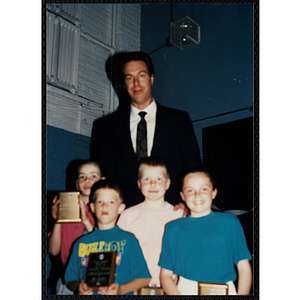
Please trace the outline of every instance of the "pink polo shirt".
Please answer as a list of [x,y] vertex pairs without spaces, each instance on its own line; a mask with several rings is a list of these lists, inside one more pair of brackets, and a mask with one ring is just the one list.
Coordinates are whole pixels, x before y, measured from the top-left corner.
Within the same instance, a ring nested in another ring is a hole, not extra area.
[[139,241],[142,250],[147,263],[148,268],[152,277],[149,285],[156,285],[160,284],[159,276],[160,270],[158,263],[161,251],[162,240],[165,224],[173,220],[180,218],[183,214],[183,210],[181,209],[174,211],[174,206],[165,201],[166,205],[162,208],[158,209],[149,208],[145,201],[139,204],[125,210],[121,215],[118,221],[118,226],[122,229],[133,233]]

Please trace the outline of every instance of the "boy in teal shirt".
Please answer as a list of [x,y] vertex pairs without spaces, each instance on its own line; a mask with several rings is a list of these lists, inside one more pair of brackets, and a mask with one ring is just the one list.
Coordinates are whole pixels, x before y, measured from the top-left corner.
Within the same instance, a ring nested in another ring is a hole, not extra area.
[[108,180],[102,180],[95,183],[92,187],[90,198],[90,207],[96,218],[96,226],[93,232],[81,237],[74,245],[70,260],[65,273],[65,280],[69,288],[75,292],[84,295],[93,295],[93,290],[84,282],[90,253],[106,251],[117,251],[116,267],[115,274],[115,282],[107,287],[99,287],[96,294],[109,295],[134,294],[134,291],[146,285],[150,282],[151,276],[148,269],[138,241],[133,234],[122,230],[115,224],[119,214],[125,209],[125,204],[122,203],[122,192],[116,184]]
[[[236,278],[235,264],[236,265],[239,277],[237,295],[245,295],[249,294],[251,288],[252,276],[251,267],[249,261],[252,258],[247,246],[243,230],[236,216],[232,214],[215,212],[211,211],[211,205],[213,200],[217,194],[217,190],[213,185],[212,181],[208,173],[199,171],[193,171],[184,176],[183,181],[181,195],[182,199],[190,210],[190,215],[186,218],[178,219],[167,224],[165,230],[159,264],[161,268],[161,283],[166,294],[170,295],[193,294],[197,294],[197,282],[229,284],[229,294],[236,294],[233,283]],[[179,276],[178,286],[174,280],[174,275]]]

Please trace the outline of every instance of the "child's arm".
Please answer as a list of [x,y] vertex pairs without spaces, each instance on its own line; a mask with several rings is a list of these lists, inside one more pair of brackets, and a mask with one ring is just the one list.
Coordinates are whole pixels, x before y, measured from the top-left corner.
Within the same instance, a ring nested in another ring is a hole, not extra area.
[[[49,247],[49,253],[53,255],[54,256],[59,254],[61,250],[61,224],[57,223],[55,223],[55,224],[51,233],[49,237],[48,243]],[[57,218],[58,206],[60,199],[57,199],[57,196],[55,196],[53,201],[52,212],[52,216],[56,222]]]
[[162,268],[161,269],[160,275],[160,279],[164,292],[168,295],[181,295],[174,280],[174,274],[172,271]]
[[126,284],[120,286],[119,289],[119,293],[120,295],[128,293],[139,289],[145,286],[150,283],[151,278],[138,278],[140,279],[136,279]]
[[248,260],[242,260],[237,263],[238,276],[238,289],[237,294],[240,295],[249,295],[251,289],[252,279],[252,273],[250,264]]
[[87,230],[88,232],[92,232],[94,228],[94,226],[90,220],[89,221],[88,215],[87,208],[84,202],[83,197],[82,195],[79,195],[79,204],[81,212],[81,219],[83,224]]
[[116,283],[114,283],[109,286],[103,287],[99,287],[97,291],[99,293],[97,294],[106,295],[119,295],[119,285]]
[[185,204],[184,203],[180,203],[174,206],[174,211],[178,211],[176,210],[181,209],[183,210],[183,214],[182,217],[186,217],[189,213],[189,211]]

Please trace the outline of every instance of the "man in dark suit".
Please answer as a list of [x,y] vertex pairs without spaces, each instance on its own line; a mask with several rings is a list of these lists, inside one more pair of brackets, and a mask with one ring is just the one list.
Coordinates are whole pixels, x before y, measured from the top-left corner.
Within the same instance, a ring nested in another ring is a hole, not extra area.
[[138,113],[142,111],[146,113],[145,117],[147,130],[147,154],[164,158],[168,166],[171,180],[171,185],[166,194],[166,200],[171,204],[175,205],[181,202],[177,186],[179,173],[186,168],[202,166],[199,148],[190,118],[187,112],[165,107],[156,102],[152,96],[152,86],[154,82],[154,70],[151,59],[146,53],[138,52],[132,52],[126,54],[121,62],[121,68],[125,86],[130,98],[131,105],[125,106],[113,113],[94,122],[91,140],[90,157],[100,164],[102,174],[107,178],[116,179],[124,193],[124,202],[128,208],[143,201],[143,197],[137,185],[137,170],[138,158],[136,154],[136,143],[138,123],[142,120]]

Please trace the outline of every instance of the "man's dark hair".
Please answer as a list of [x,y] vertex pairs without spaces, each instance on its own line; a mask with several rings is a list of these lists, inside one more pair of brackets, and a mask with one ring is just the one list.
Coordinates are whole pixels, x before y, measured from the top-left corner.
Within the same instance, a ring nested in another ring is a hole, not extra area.
[[125,54],[124,55],[124,56],[122,60],[121,59],[120,68],[122,73],[124,76],[124,68],[125,64],[131,61],[141,61],[145,62],[146,65],[150,76],[153,75],[154,75],[154,69],[152,61],[150,57],[147,53],[141,52],[129,52]]

